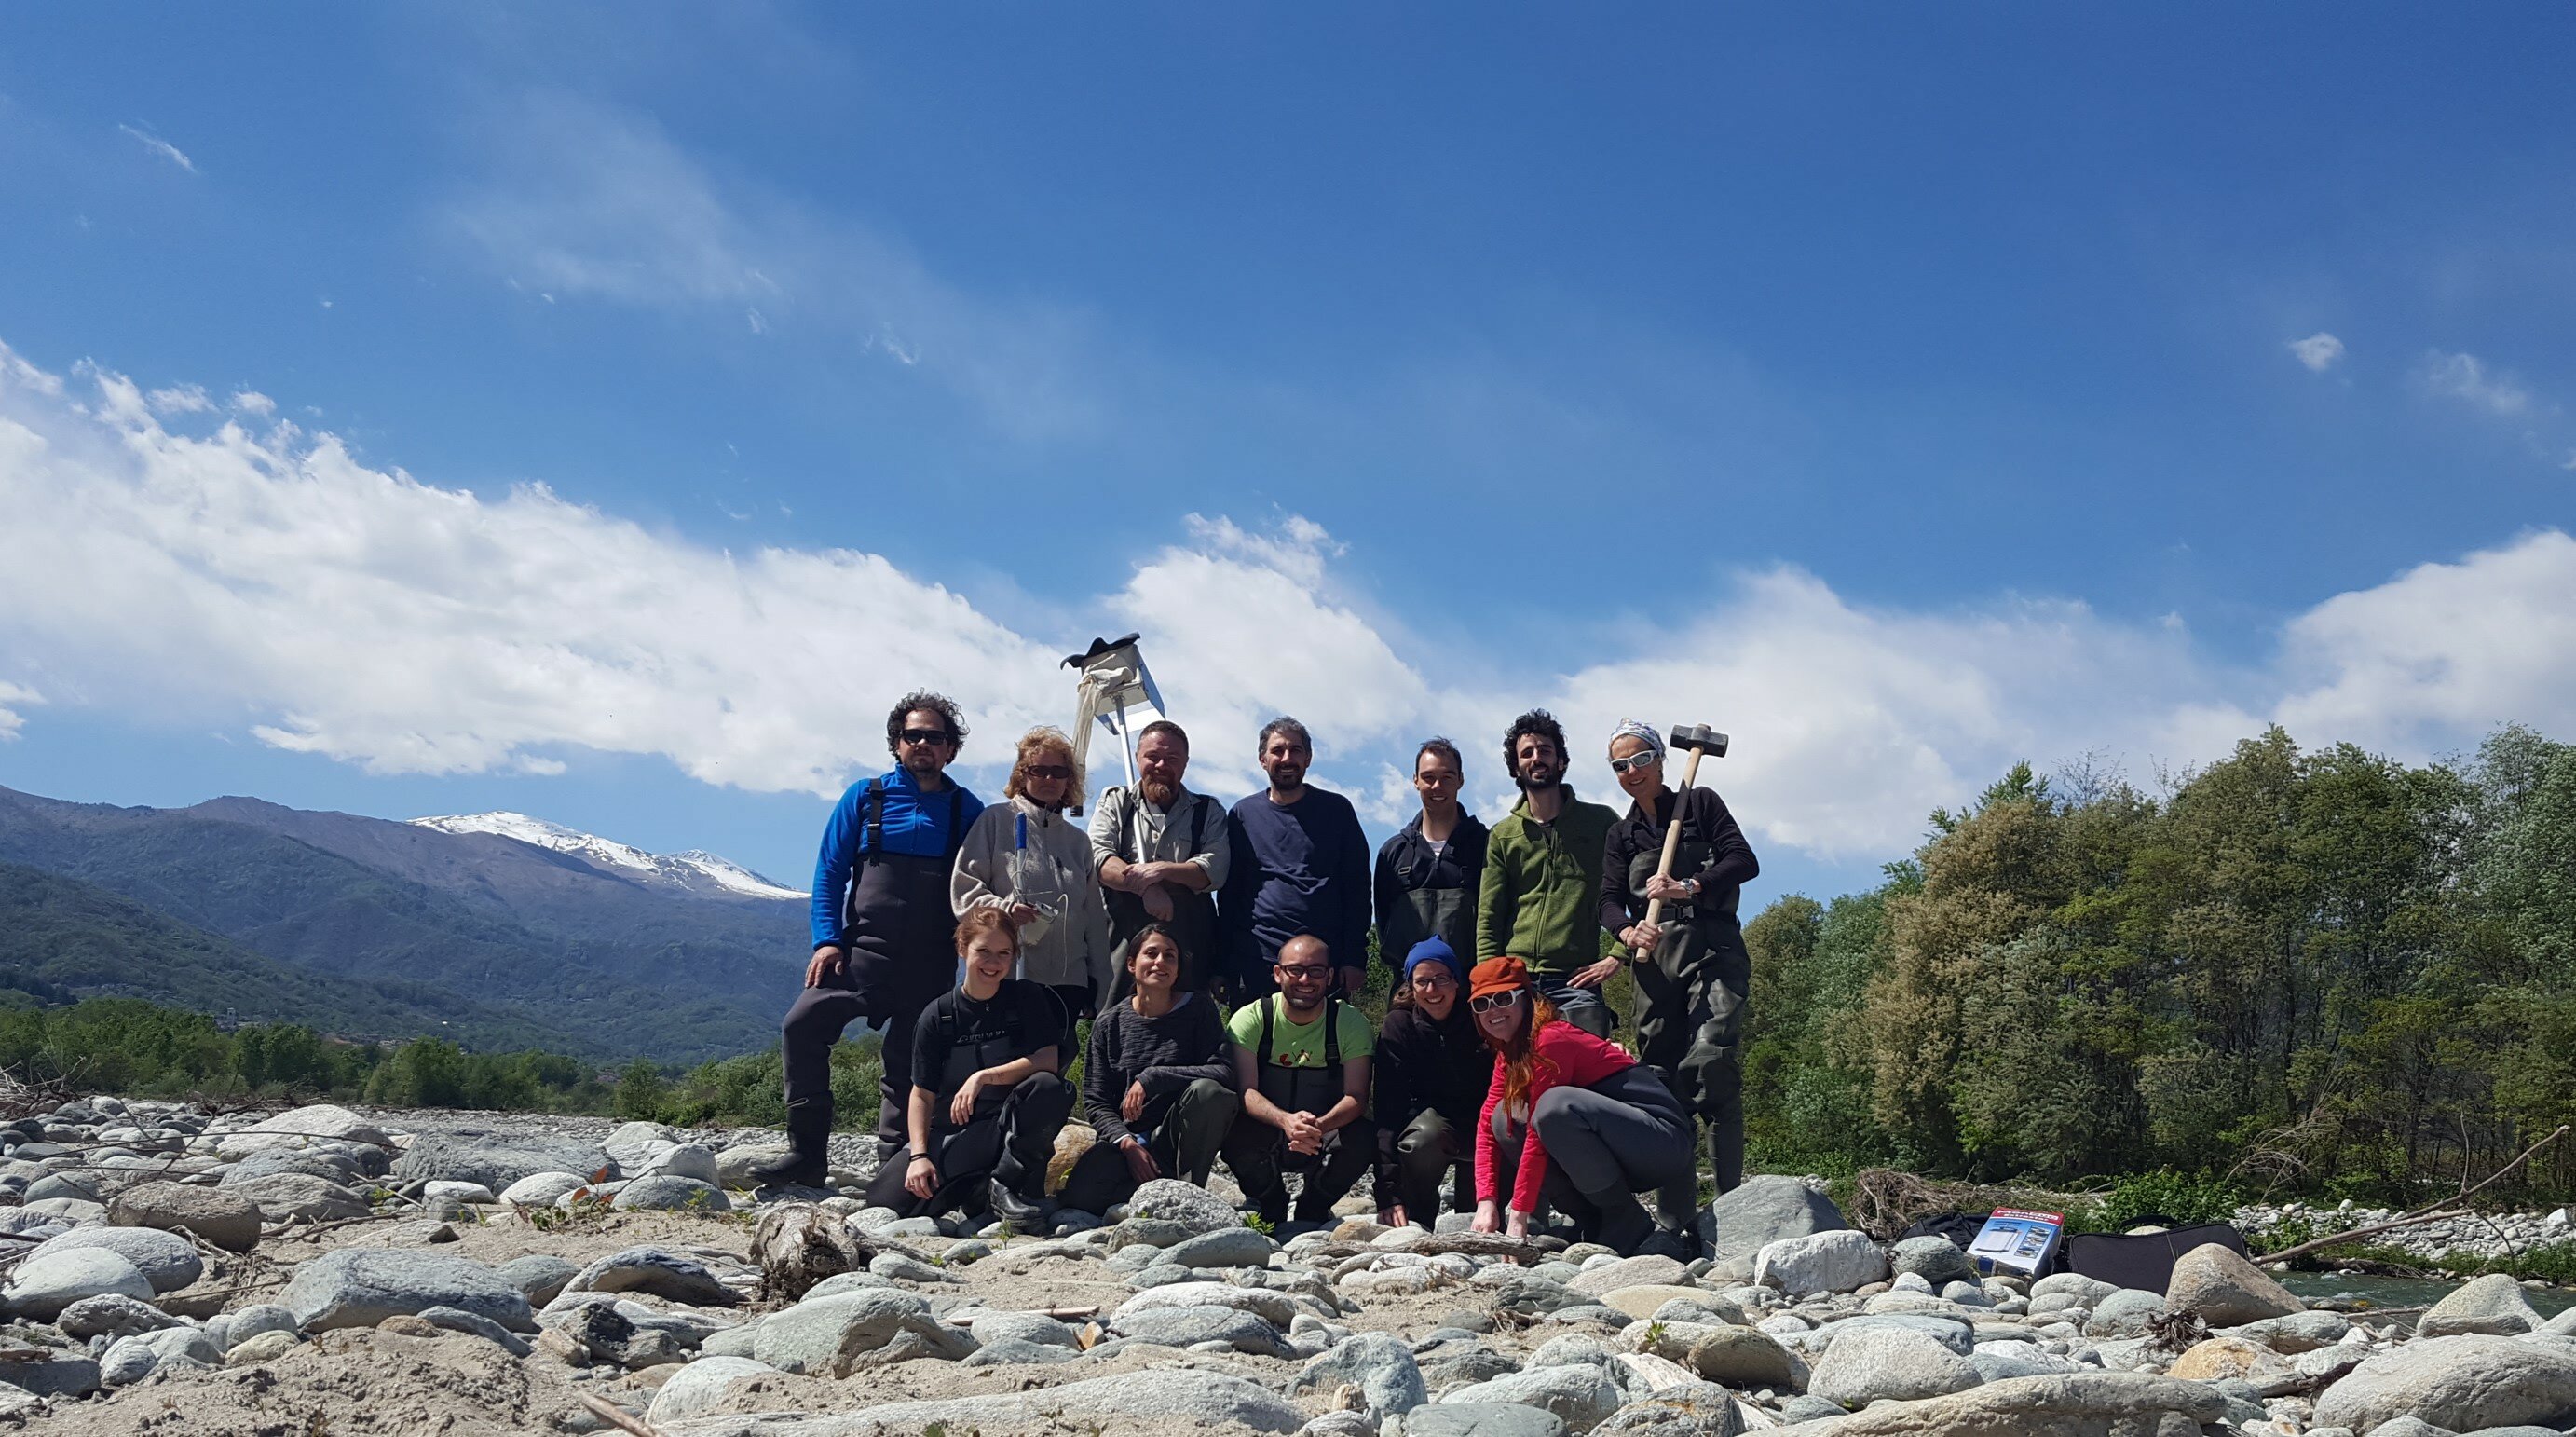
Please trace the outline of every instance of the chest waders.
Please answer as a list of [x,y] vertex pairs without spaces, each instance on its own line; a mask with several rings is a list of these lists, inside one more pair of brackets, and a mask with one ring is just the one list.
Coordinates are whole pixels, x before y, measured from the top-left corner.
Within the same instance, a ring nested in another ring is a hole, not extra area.
[[[1744,1133],[1741,1093],[1742,1026],[1749,987],[1749,964],[1731,894],[1725,900],[1665,904],[1662,939],[1645,961],[1633,967],[1641,1003],[1637,1021],[1641,1063],[1655,1071],[1689,1114],[1708,1123],[1707,1152],[1718,1192],[1728,1191],[1741,1180]],[[1675,853],[1676,873],[1703,871],[1713,859],[1713,849],[1705,840],[1686,831]],[[1635,854],[1626,877],[1630,895],[1640,895],[1660,868],[1659,848]],[[1696,1191],[1680,1195],[1665,1193],[1662,1203],[1668,1222],[1696,1206]]]
[[[1167,921],[1181,947],[1181,970],[1174,989],[1179,993],[1209,993],[1219,937],[1213,895],[1189,892],[1166,885],[1172,895],[1173,917]],[[1126,968],[1136,934],[1153,921],[1140,895],[1102,888],[1110,924],[1113,970],[1110,993],[1103,1004],[1111,1007],[1132,995],[1133,981]],[[1205,843],[1209,802],[1204,796],[1192,794],[1188,854],[1199,853]],[[1144,798],[1130,790],[1127,794],[1132,827],[1137,837],[1137,861],[1149,861],[1143,829]]]
[[953,984],[955,918],[950,905],[950,876],[964,836],[963,791],[950,781],[945,850],[939,858],[887,852],[884,845],[884,785],[872,779],[867,799],[866,839],[846,909],[848,940],[843,985],[858,996],[857,1014],[883,1030],[878,1136],[889,1145],[903,1143],[915,1024],[923,1008]]
[[1273,1063],[1273,1024],[1279,1003],[1265,998],[1261,1004],[1262,1030],[1257,1052],[1257,1070],[1260,1090],[1270,1102],[1287,1112],[1326,1113],[1342,1099],[1344,1089],[1338,1033],[1339,999],[1327,996],[1321,1021],[1325,1024],[1323,1064],[1318,1068],[1281,1066]]
[[1400,974],[1405,957],[1416,943],[1436,936],[1449,944],[1455,953],[1473,955],[1476,890],[1464,885],[1450,888],[1414,887],[1422,855],[1415,855],[1397,870],[1398,881],[1403,884],[1404,910],[1390,916],[1387,942],[1382,945],[1384,959]]

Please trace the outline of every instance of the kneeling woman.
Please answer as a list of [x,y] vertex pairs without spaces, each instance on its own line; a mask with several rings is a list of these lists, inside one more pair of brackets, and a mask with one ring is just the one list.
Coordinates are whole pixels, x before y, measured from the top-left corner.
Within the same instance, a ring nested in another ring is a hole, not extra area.
[[1026,1224],[1044,1218],[1043,1184],[1056,1135],[1071,1112],[1075,1091],[1059,1076],[1061,1048],[1069,1039],[1063,1006],[1044,984],[1009,977],[1018,957],[1017,931],[1006,913],[990,907],[973,909],[956,926],[956,944],[964,969],[960,986],[930,1003],[916,1025],[907,1116],[908,1143],[890,1156],[867,1194],[870,1204],[892,1208],[904,1216],[933,1215],[960,1208]]
[[1375,1181],[1380,1223],[1434,1228],[1455,1166],[1458,1208],[1470,1208],[1476,1112],[1491,1084],[1495,1056],[1469,1014],[1463,966],[1448,943],[1434,936],[1416,944],[1404,960],[1403,975],[1381,1028],[1374,1071],[1379,1150]]
[[1186,962],[1174,930],[1160,923],[1147,923],[1132,939],[1127,967],[1128,998],[1106,1009],[1093,1024],[1085,1054],[1082,1093],[1085,1109],[1099,1140],[1077,1160],[1058,1198],[1063,1206],[1095,1215],[1128,1198],[1145,1180],[1176,1176],[1203,1187],[1240,1106],[1222,1016],[1207,994],[1176,991]]
[[[1525,1237],[1531,1215],[1543,1199],[1575,1218],[1586,1236],[1630,1256],[1646,1249],[1656,1225],[1634,1196],[1691,1174],[1693,1127],[1669,1089],[1622,1048],[1559,1019],[1552,1005],[1533,988],[1521,959],[1505,956],[1478,963],[1471,974],[1470,1004],[1475,1020],[1498,1059],[1477,1128],[1476,1168],[1479,1201],[1473,1229]],[[1511,1181],[1507,1218],[1502,1209],[1506,1169]]]

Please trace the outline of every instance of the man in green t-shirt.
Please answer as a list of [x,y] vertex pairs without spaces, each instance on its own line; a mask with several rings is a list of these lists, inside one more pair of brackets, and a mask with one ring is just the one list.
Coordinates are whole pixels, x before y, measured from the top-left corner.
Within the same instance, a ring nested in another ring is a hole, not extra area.
[[1303,934],[1284,943],[1273,969],[1278,992],[1240,1008],[1228,1022],[1242,1107],[1221,1154],[1261,1218],[1275,1225],[1291,1219],[1286,1172],[1306,1174],[1293,1216],[1297,1222],[1329,1222],[1334,1203],[1350,1191],[1375,1155],[1375,1128],[1366,1116],[1374,1033],[1363,1012],[1330,996],[1334,959],[1321,939]]

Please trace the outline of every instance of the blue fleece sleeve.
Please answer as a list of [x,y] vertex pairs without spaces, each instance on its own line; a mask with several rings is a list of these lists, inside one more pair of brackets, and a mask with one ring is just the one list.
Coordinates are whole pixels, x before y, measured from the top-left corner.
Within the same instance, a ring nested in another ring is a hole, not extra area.
[[862,800],[867,786],[863,783],[847,789],[828,819],[819,848],[811,902],[811,929],[815,948],[843,943],[846,896],[863,837],[864,807]]

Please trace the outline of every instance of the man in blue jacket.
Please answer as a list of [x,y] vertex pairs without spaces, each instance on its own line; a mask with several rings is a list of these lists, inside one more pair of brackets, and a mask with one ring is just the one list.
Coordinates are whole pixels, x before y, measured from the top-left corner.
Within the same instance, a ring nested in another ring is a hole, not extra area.
[[951,987],[955,969],[950,881],[955,854],[984,804],[945,774],[967,732],[955,702],[937,693],[915,692],[897,702],[887,720],[887,740],[897,767],[848,788],[833,811],[820,844],[812,897],[813,954],[801,993],[783,1020],[788,1154],[753,1165],[755,1182],[819,1185],[827,1174],[828,1139],[834,1121],[829,1052],[853,1018],[884,1031],[878,1136],[881,1154],[902,1145],[915,1024],[925,1006]]

